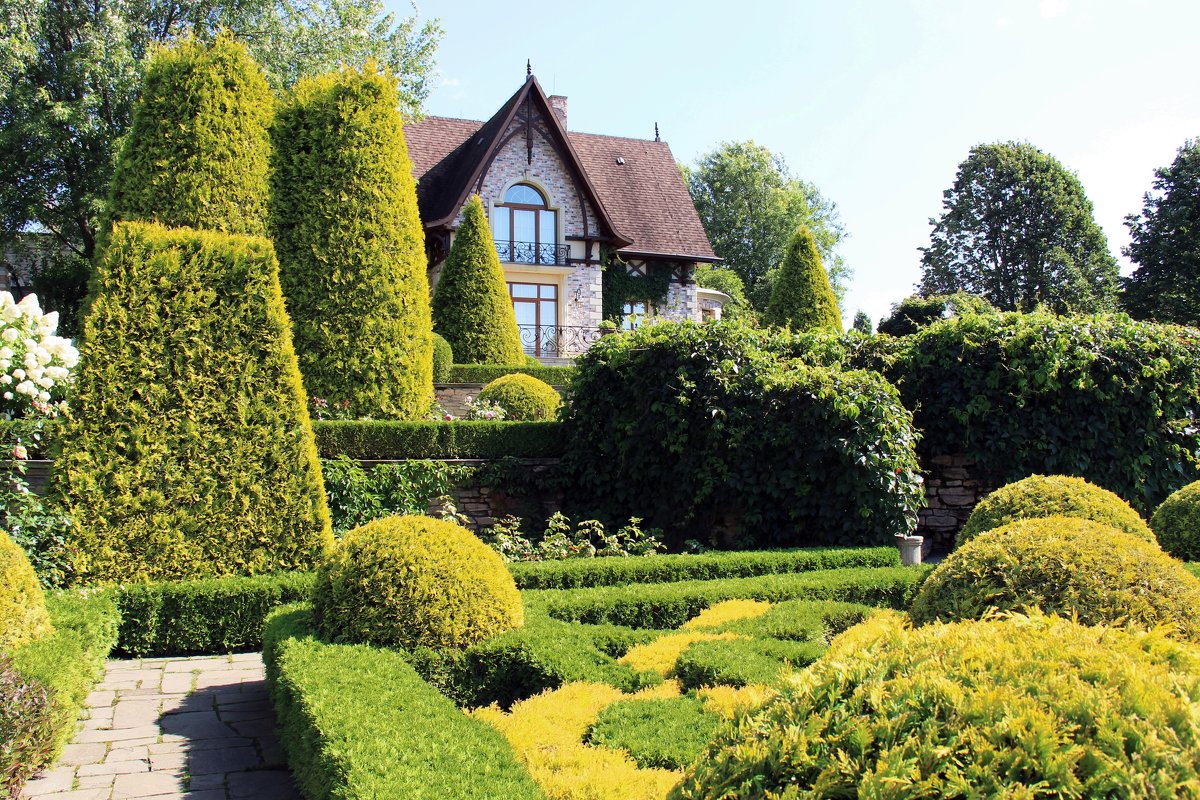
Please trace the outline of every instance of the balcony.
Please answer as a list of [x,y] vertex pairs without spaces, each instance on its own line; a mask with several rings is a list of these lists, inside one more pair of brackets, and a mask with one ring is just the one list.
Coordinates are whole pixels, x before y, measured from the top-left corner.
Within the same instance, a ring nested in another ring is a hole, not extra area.
[[540,358],[571,358],[586,351],[603,334],[594,327],[543,325],[518,325],[522,344],[525,352]]
[[502,263],[525,264],[543,266],[565,266],[570,250],[570,246],[566,244],[561,245],[549,243],[494,240],[499,259]]

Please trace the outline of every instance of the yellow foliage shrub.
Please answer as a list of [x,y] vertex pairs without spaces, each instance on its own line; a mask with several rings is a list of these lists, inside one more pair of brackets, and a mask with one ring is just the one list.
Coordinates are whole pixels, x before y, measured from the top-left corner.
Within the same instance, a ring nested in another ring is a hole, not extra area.
[[693,631],[666,634],[651,642],[633,647],[620,659],[618,663],[626,664],[639,671],[652,670],[668,677],[674,670],[676,662],[681,654],[695,642],[722,640],[745,639],[749,637],[732,633],[724,633],[718,634]]
[[696,696],[704,701],[704,709],[719,716],[726,721],[732,720],[745,713],[757,710],[779,694],[776,690],[768,686],[752,684],[742,687],[736,687],[724,685],[704,687],[696,691]]
[[51,633],[52,629],[46,608],[44,596],[36,575],[24,551],[4,532],[0,530],[0,652],[9,652],[26,643]]
[[765,615],[771,609],[771,603],[750,599],[732,599],[715,604],[704,610],[698,615],[680,626],[680,630],[700,630],[718,627],[726,623],[744,619],[750,619]]

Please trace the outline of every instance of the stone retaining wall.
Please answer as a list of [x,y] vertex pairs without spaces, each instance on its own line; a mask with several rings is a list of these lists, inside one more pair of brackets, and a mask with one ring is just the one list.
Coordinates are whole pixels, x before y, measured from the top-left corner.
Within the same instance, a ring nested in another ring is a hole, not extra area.
[[961,456],[934,456],[929,461],[924,473],[926,498],[926,507],[919,512],[919,520],[916,534],[925,537],[923,552],[927,555],[933,551],[947,552],[953,548],[955,538],[979,500],[992,489],[974,477],[976,464],[974,460]]
[[[478,383],[456,383],[454,384],[434,384],[435,399],[445,412],[457,418],[464,418],[467,412],[467,402],[476,398],[485,385]],[[553,386],[562,395],[564,391],[564,386]]]

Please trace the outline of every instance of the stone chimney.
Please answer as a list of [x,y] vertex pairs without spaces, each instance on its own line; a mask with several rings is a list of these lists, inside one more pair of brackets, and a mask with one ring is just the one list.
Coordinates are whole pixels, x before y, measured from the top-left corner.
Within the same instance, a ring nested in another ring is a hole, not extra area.
[[566,96],[553,95],[548,97],[549,103],[565,130],[567,127],[568,99]]

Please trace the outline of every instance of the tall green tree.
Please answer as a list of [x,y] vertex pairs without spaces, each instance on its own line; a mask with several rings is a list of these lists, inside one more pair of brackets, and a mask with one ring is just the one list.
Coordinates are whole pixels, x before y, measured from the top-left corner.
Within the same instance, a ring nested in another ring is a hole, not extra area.
[[698,286],[719,291],[729,296],[730,300],[722,307],[722,319],[744,319],[753,317],[745,291],[744,284],[740,276],[730,268],[705,264],[701,264],[695,269],[694,278]]
[[742,279],[746,291],[758,311],[766,308],[775,274],[771,270],[778,267],[798,226],[806,225],[812,233],[839,298],[843,295],[850,271],[837,251],[846,234],[835,204],[823,196],[816,186],[793,176],[783,158],[753,141],[723,143],[699,159],[693,167],[681,166],[685,181],[714,250]]
[[128,131],[146,54],[155,46],[189,35],[208,42],[223,28],[245,43],[276,91],[282,91],[304,76],[326,73],[340,63],[359,64],[372,57],[401,77],[401,110],[415,113],[429,91],[440,28],[436,22],[419,23],[415,16],[399,20],[386,12],[379,0],[35,0],[0,0],[0,175],[0,249],[26,230],[47,231],[65,253],[91,260],[119,138]]
[[507,291],[505,279],[481,200],[478,195],[473,195],[464,208],[462,221],[456,232],[434,292],[432,307],[434,329],[450,343],[456,360],[460,363],[503,364],[523,364],[525,359],[512,302]]
[[301,368],[308,394],[347,404],[356,415],[416,420],[427,413],[433,398],[431,321],[423,231],[418,211],[415,183],[403,133],[396,82],[390,75],[380,75],[370,63],[365,70],[348,69],[297,84],[294,101],[282,108],[273,126],[274,152],[271,186],[271,231],[279,257],[283,291],[294,328]]
[[1200,327],[1200,140],[1188,140],[1180,149],[1171,166],[1156,169],[1152,191],[1145,195],[1142,213],[1126,217],[1132,240],[1124,252],[1139,268],[1123,282],[1122,304],[1136,317]]
[[807,226],[800,226],[794,233],[780,268],[764,318],[769,325],[786,326],[795,331],[822,330],[842,331],[841,315],[827,275],[822,265],[815,238]]
[[858,310],[853,318],[852,329],[865,335],[872,335],[874,332],[874,327],[871,318],[865,311]]
[[960,165],[953,186],[944,193],[942,217],[929,221],[933,228],[929,247],[921,248],[923,277],[918,290],[926,296],[965,292],[981,295],[1002,311],[1029,310],[1041,306],[1059,313],[1108,311],[1115,305],[1118,271],[1104,234],[1094,218],[1093,207],[1077,177],[1052,156],[1027,143],[1010,142],[977,145]]

